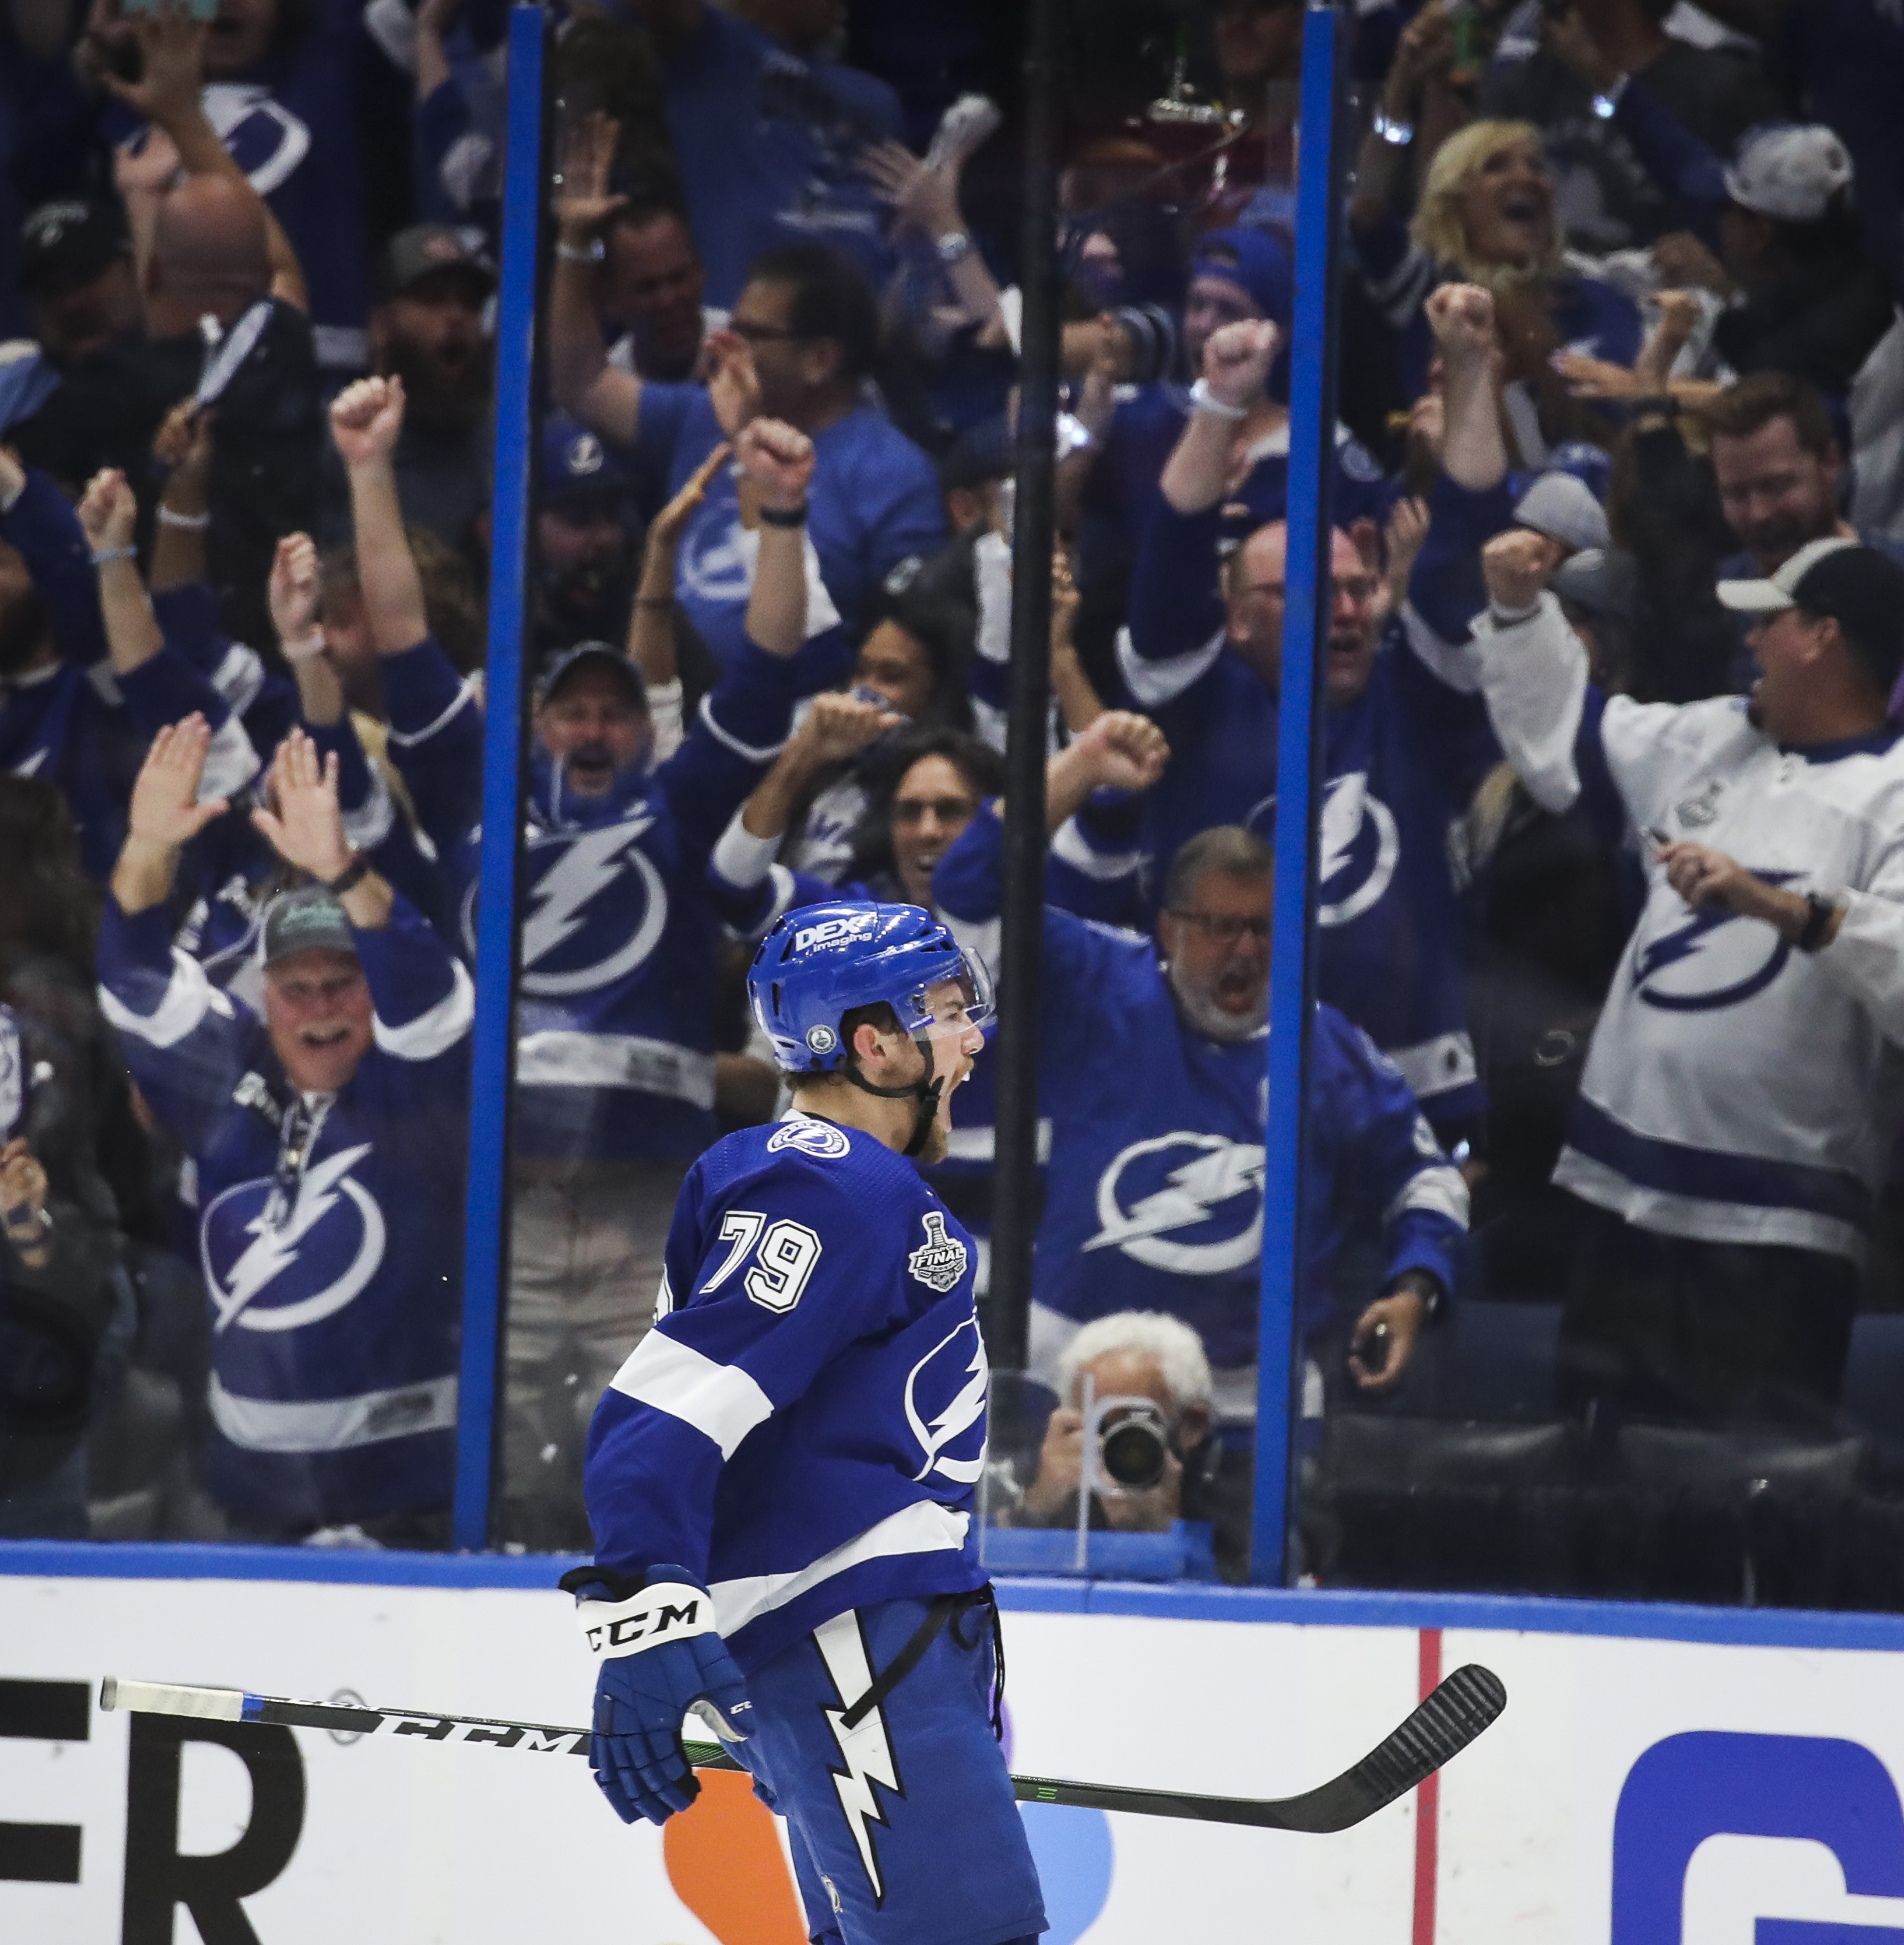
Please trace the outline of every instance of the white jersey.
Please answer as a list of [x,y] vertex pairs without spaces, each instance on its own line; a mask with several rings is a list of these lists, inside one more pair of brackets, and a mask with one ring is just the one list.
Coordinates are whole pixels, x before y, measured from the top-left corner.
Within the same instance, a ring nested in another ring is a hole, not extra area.
[[[1604,698],[1588,685],[1585,653],[1549,594],[1532,616],[1509,624],[1478,618],[1471,650],[1501,744],[1532,794],[1556,812],[1580,804],[1610,839],[1631,831],[1646,862],[1649,895],[1610,988],[1591,1047],[1556,1182],[1641,1228],[1704,1240],[1808,1247],[1862,1260],[1904,1093],[1904,745],[1895,729],[1804,751],[1782,747],[1750,722],[1745,698],[1730,695],[1678,707]],[[1840,930],[1829,945],[1807,955],[1765,922],[1686,904],[1652,859],[1660,842],[1710,846],[1782,888],[1829,895],[1844,907]]]

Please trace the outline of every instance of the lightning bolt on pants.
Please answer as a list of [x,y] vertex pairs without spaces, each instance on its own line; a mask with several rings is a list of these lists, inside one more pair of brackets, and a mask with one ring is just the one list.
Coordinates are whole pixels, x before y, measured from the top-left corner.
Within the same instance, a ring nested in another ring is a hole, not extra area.
[[849,1731],[840,1719],[912,1637],[927,1615],[927,1603],[903,1598],[850,1611],[829,1622],[747,1677],[757,1725],[750,1740],[736,1749],[755,1776],[757,1794],[788,1823],[798,1885],[811,1935],[822,1945],[1004,1945],[1035,1938],[1047,1925],[1037,1876],[1003,1755],[990,1728],[993,1653],[988,1630],[946,1629],[879,1707]]

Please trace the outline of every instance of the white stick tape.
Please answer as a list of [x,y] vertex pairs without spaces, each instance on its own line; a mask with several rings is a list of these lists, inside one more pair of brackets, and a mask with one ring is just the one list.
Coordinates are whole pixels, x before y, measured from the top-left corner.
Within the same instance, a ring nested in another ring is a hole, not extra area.
[[237,1722],[243,1720],[244,1692],[230,1689],[162,1685],[109,1676],[101,1684],[100,1706],[103,1709],[155,1713]]

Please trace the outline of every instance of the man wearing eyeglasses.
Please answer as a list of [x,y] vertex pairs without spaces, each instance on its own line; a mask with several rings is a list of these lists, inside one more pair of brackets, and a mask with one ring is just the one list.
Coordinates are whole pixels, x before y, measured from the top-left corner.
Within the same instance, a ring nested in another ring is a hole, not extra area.
[[[1332,608],[1324,683],[1324,767],[1317,911],[1319,994],[1365,1031],[1400,1071],[1445,1143],[1467,1134],[1484,1102],[1467,1022],[1458,915],[1444,834],[1498,754],[1480,699],[1435,680],[1384,619],[1384,591],[1375,571],[1339,529],[1333,536]],[[1231,436],[1277,354],[1279,335],[1270,323],[1245,321],[1211,334],[1189,420],[1169,458],[1133,577],[1128,629],[1119,639],[1119,667],[1131,697],[1162,728],[1176,755],[1170,771],[1143,803],[1139,841],[1120,846],[1132,869],[1137,913],[1148,923],[1164,899],[1156,869],[1202,830],[1236,824],[1264,834],[1273,830],[1276,804],[1286,535],[1280,522],[1258,525],[1233,553],[1224,553],[1224,519],[1236,478]],[[1121,849],[1090,816],[1061,833],[1054,852],[1103,886]]]
[[600,236],[627,199],[607,190],[617,125],[596,116],[566,157],[550,316],[551,387],[557,403],[608,444],[631,452],[639,475],[666,478],[668,492],[677,494],[717,446],[758,416],[785,422],[813,440],[816,462],[806,505],[787,514],[761,512],[733,472],[719,472],[685,529],[677,550],[675,595],[686,617],[723,664],[744,658],[744,619],[764,522],[798,526],[806,538],[809,602],[803,689],[810,693],[834,686],[848,673],[850,630],[863,599],[904,558],[934,553],[945,536],[938,479],[928,459],[863,396],[878,350],[878,314],[870,287],[849,259],[816,242],[789,243],[755,257],[726,328],[708,334],[703,353],[706,384],[648,381],[608,362],[600,312]]
[[[1266,1047],[1273,856],[1263,838],[1233,825],[1201,831],[1174,854],[1165,877],[1156,943],[1046,907],[1039,1037],[1041,1112],[1052,1121],[1049,1198],[1037,1236],[1029,1364],[1046,1374],[1083,1324],[1120,1311],[1163,1311],[1198,1330],[1214,1370],[1217,1415],[1234,1422],[1253,1418],[1265,1160]],[[1343,1364],[1319,1353],[1337,1328],[1332,1267],[1358,1209],[1378,1212],[1384,1256],[1377,1293],[1347,1328],[1348,1374],[1359,1389],[1389,1389],[1406,1368],[1421,1330],[1452,1290],[1468,1195],[1401,1075],[1338,1011],[1318,1006],[1310,1063],[1307,1271],[1298,1302],[1322,1385]],[[1143,792],[1156,784],[1168,754],[1157,726],[1134,714],[1108,712],[1051,762],[1047,818],[1056,829],[1099,789]],[[995,806],[976,816],[934,872],[937,905],[968,951],[989,954],[1001,897],[1002,828]]]

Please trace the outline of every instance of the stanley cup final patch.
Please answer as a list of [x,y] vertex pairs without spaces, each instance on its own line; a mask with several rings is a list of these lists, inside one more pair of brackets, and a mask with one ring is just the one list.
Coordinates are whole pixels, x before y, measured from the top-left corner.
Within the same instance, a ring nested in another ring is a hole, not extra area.
[[969,1253],[963,1243],[946,1234],[946,1216],[940,1210],[927,1212],[923,1218],[927,1241],[906,1258],[910,1276],[942,1295],[952,1290],[965,1274]]

